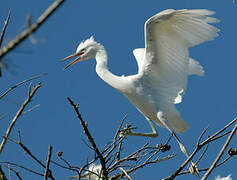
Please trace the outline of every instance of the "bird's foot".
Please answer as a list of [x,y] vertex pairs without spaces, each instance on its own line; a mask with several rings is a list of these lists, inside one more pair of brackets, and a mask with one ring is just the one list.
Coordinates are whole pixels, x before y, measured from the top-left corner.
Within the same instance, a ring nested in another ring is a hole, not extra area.
[[118,136],[122,137],[126,137],[128,135],[133,135],[134,133],[133,134],[132,129],[138,129],[136,127],[132,127],[132,124],[126,124],[126,128],[125,126],[121,131],[120,129],[120,135]]
[[196,164],[194,164],[191,160],[191,164],[189,168],[190,173],[194,175],[199,178],[200,178],[200,176],[198,168]]

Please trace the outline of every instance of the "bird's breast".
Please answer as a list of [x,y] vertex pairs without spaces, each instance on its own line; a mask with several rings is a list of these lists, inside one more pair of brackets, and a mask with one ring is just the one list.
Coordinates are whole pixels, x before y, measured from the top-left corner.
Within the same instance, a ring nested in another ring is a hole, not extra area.
[[154,99],[150,93],[146,90],[145,90],[141,87],[137,87],[132,90],[132,91],[125,93],[123,93],[134,106],[145,116],[151,119],[155,120],[156,118],[157,108],[156,103]]

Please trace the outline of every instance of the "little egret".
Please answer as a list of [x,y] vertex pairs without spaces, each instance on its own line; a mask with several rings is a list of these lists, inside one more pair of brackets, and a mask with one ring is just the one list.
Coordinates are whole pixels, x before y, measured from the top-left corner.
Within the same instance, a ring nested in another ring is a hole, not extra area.
[[229,175],[226,177],[220,177],[219,174],[216,178],[215,176],[215,180],[232,180],[231,175]]
[[202,67],[196,60],[189,57],[189,47],[194,46],[206,41],[210,41],[218,36],[218,29],[208,23],[216,23],[220,20],[207,16],[215,13],[205,9],[188,10],[186,9],[179,10],[167,9],[149,18],[145,23],[145,48],[134,49],[133,53],[137,61],[138,67],[138,73],[134,75],[124,76],[118,76],[111,73],[107,67],[107,54],[104,46],[96,42],[92,37],[80,43],[75,53],[61,60],[62,61],[75,57],[77,58],[65,67],[66,68],[80,61],[88,59],[96,59],[96,71],[99,77],[126,96],[130,101],[145,117],[151,126],[152,133],[143,133],[133,132],[129,128],[126,133],[129,135],[153,137],[157,137],[158,134],[153,122],[168,129],[177,140],[182,151],[188,156],[186,150],[174,132],[182,133],[188,128],[188,124],[180,117],[179,113],[174,105],[182,101],[182,97],[186,90],[188,76],[193,74],[201,76],[205,73]]
[[[87,172],[80,176],[80,179],[96,180],[100,180],[104,179],[102,175],[102,167],[99,163],[99,165],[91,164],[88,169]],[[70,177],[70,179],[79,179],[79,177],[77,176],[74,176]]]

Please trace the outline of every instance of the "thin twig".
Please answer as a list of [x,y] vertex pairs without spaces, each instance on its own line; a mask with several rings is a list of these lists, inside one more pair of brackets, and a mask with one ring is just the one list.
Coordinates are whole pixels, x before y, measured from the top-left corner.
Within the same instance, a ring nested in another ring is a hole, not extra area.
[[119,168],[129,180],[133,180],[132,179],[125,170],[121,167]]
[[36,157],[35,156],[30,150],[31,149],[29,149],[20,141],[16,141],[18,142],[11,140],[13,139],[7,138],[10,140],[16,143],[17,144],[19,144],[22,149],[23,149],[26,154],[27,154],[40,165],[42,166],[40,167],[46,168],[46,166],[42,163],[44,162],[42,162]]
[[44,180],[47,180],[49,175],[49,168],[51,157],[52,151],[52,147],[53,146],[49,145],[49,149],[48,154],[46,165],[44,176]]
[[45,73],[35,76],[32,77],[28,79],[22,81],[16,84],[3,93],[0,97],[0,99],[1,99],[11,91],[21,85],[32,80],[37,79],[43,76],[47,75],[47,73]]
[[9,114],[7,113],[3,114],[1,117],[0,115],[0,120],[4,118]]
[[25,30],[14,39],[7,44],[1,49],[0,50],[0,59],[12,50],[17,47],[17,45],[24,41],[27,37],[37,30],[55,11],[63,2],[67,2],[64,0],[57,0],[45,10],[43,14],[37,19],[37,21]]
[[17,167],[21,168],[29,172],[42,176],[45,176],[42,174],[37,172],[23,166],[18,164],[6,161],[0,161],[0,164],[8,164],[13,165]]
[[[215,168],[220,166],[226,162],[232,157],[230,156],[229,156],[226,158],[221,162],[216,165]],[[183,171],[178,174],[178,175],[182,175],[191,173],[188,169],[187,171]],[[199,169],[199,172],[208,171],[209,168],[202,168],[204,169]]]
[[199,157],[195,163],[197,165],[200,161],[206,152],[208,148],[209,144],[207,144],[201,155]]
[[19,173],[19,172],[8,166],[4,166],[10,170],[8,171],[13,171],[19,180],[23,180]]
[[231,133],[228,137],[225,143],[219,153],[217,157],[214,161],[210,168],[209,169],[205,174],[202,179],[202,180],[206,180],[209,175],[215,167],[219,160],[222,156],[225,150],[229,144],[231,140],[237,129],[237,123],[236,123]]
[[40,107],[40,104],[38,104],[34,106],[27,110],[22,113],[22,114],[26,114],[39,107]]
[[[7,27],[10,17],[10,10],[7,17],[7,18],[4,23],[4,25],[0,38],[0,49],[1,47],[5,33]],[[0,61],[0,78],[2,75],[2,65],[3,65]]]
[[5,175],[4,170],[3,172],[2,168],[0,164],[0,176],[1,178],[0,179],[3,180],[8,180],[6,176]]
[[227,128],[237,121],[237,118],[234,119],[223,128],[218,131],[211,136],[209,137],[201,143],[200,142],[201,139],[204,134],[205,134],[207,128],[207,126],[199,137],[197,142],[198,142],[194,150],[190,156],[186,159],[174,173],[168,177],[164,178],[164,180],[173,180],[176,176],[180,175],[179,174],[183,169],[192,159],[199,150],[205,145],[213,141],[213,139],[215,139],[217,135],[219,135],[221,133]]
[[3,27],[0,38],[0,47],[1,47],[5,33],[7,27],[10,17],[11,12],[9,11],[8,15],[4,23],[4,27]]
[[221,133],[230,126],[237,121],[237,118],[234,119],[223,128],[218,131],[214,134],[205,140],[204,142],[200,143],[200,146],[202,146],[212,141],[213,141],[214,138]]
[[[127,115],[125,115],[121,122],[119,127],[118,127],[114,137],[112,146],[109,151],[104,157],[105,159],[112,153],[115,148],[116,148],[118,139],[121,139],[119,138],[118,137],[118,136],[121,130],[123,123],[127,117]],[[118,142],[121,143],[122,143],[122,141]],[[124,139],[123,137],[122,140]]]
[[3,150],[9,136],[17,120],[21,115],[27,105],[31,100],[34,95],[41,86],[41,83],[38,84],[38,85],[34,87],[34,88],[31,92],[27,98],[21,106],[17,113],[16,114],[9,126],[6,132],[6,134],[2,141],[1,145],[0,146],[0,154],[2,153],[2,149]]
[[[8,141],[9,140],[17,144],[23,149],[26,154],[27,154],[41,166],[41,167],[46,168],[46,165],[42,164],[44,163],[40,161],[42,160],[40,160],[31,152],[29,148],[28,148],[23,144],[21,140],[21,135],[19,130],[18,132],[18,141],[15,140],[8,137]],[[55,180],[55,179],[52,175],[52,173],[50,169],[48,169],[48,176],[46,176],[53,180]],[[42,176],[44,176],[43,174]]]
[[210,125],[206,126],[204,130],[202,132],[197,141],[197,145],[199,145],[202,138],[206,132],[209,127],[209,126]]
[[108,179],[108,173],[106,169],[106,162],[104,158],[99,150],[97,146],[88,129],[86,124],[82,118],[81,115],[78,110],[78,105],[75,105],[73,101],[68,97],[67,98],[68,100],[73,107],[80,121],[82,126],[83,126],[84,131],[87,136],[88,139],[97,155],[98,155],[98,159],[99,158],[101,163],[102,169],[103,174],[106,180]]

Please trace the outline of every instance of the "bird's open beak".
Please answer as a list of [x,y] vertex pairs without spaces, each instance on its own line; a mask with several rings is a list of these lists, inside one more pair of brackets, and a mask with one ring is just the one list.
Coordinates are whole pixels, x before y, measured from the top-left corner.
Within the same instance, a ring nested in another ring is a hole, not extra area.
[[67,65],[64,69],[65,69],[78,62],[81,61],[88,59],[87,57],[81,58],[80,56],[84,54],[84,52],[77,52],[79,53],[75,53],[59,61],[59,62],[63,62],[74,57],[78,57],[76,59]]

